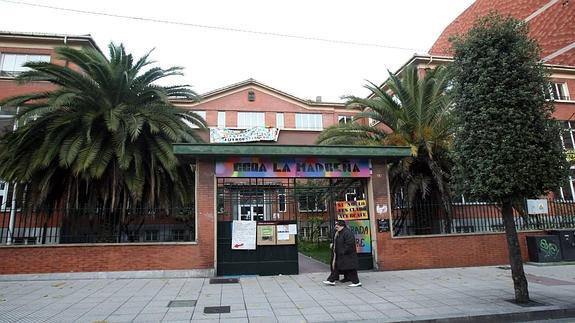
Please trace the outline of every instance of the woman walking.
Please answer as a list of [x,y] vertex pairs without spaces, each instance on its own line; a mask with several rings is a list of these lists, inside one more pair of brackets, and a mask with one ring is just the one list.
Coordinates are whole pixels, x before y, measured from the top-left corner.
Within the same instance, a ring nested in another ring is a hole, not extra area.
[[362,285],[357,274],[358,265],[355,241],[355,236],[347,227],[345,221],[341,220],[337,220],[335,224],[335,229],[336,231],[333,239],[332,248],[331,273],[327,279],[327,280],[322,283],[329,285],[335,285],[335,281],[339,280],[340,273],[344,275],[344,278],[341,282],[351,281],[353,283],[347,286],[352,287],[357,287]]

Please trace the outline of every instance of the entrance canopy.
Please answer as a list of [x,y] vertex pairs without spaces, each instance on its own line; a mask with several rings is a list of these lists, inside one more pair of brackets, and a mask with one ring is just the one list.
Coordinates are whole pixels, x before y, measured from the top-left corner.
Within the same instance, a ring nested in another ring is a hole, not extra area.
[[390,160],[411,156],[411,151],[409,147],[369,146],[334,146],[312,145],[290,145],[268,144],[173,144],[175,154],[180,155],[226,157],[235,156],[298,157],[305,157],[309,156],[320,157],[359,158],[382,159]]

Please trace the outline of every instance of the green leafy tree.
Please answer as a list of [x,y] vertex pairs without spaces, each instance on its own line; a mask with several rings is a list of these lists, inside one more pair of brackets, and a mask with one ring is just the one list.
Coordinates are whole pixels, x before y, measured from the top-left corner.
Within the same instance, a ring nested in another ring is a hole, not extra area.
[[[355,117],[353,123],[332,126],[323,131],[318,140],[319,144],[345,144],[382,146],[410,146],[413,156],[404,158],[391,165],[389,171],[391,190],[395,193],[402,192],[410,204],[417,200],[437,201],[443,204],[449,218],[446,222],[446,231],[450,232],[451,207],[450,170],[451,164],[448,154],[453,132],[448,92],[450,83],[448,71],[443,67],[425,71],[425,76],[420,77],[418,69],[410,65],[401,75],[397,76],[390,73],[390,80],[381,88],[372,83],[365,87],[373,93],[369,98],[347,97],[348,106],[364,108]],[[369,125],[369,118],[380,123],[374,126]]]
[[30,70],[21,74],[17,79],[20,83],[43,81],[56,85],[53,90],[23,95],[4,100],[2,106],[21,106],[17,117],[20,127],[15,131],[5,135],[0,144],[0,179],[25,184],[27,191],[27,200],[35,207],[64,208],[95,207],[109,209],[136,207],[160,207],[189,202],[193,177],[190,165],[179,162],[172,150],[172,143],[201,141],[186,122],[203,128],[206,122],[197,114],[176,107],[168,101],[175,98],[197,100],[198,96],[186,85],[161,86],[154,83],[168,76],[182,75],[180,67],[162,68],[150,66],[149,53],[136,60],[122,46],[111,43],[109,47],[109,60],[100,52],[91,48],[77,49],[66,47],[56,48],[56,54],[67,63],[63,66],[42,62],[34,62],[25,64]]
[[468,33],[454,41],[455,58],[454,65],[454,103],[457,122],[457,130],[454,142],[454,182],[458,190],[468,196],[501,203],[501,208],[517,302],[529,302],[528,284],[525,277],[515,224],[512,205],[525,198],[539,196],[557,187],[566,175],[566,160],[560,144],[557,123],[552,120],[553,106],[545,101],[544,89],[548,83],[546,71],[539,58],[539,50],[536,42],[529,38],[526,24],[513,18],[490,15],[478,20]]

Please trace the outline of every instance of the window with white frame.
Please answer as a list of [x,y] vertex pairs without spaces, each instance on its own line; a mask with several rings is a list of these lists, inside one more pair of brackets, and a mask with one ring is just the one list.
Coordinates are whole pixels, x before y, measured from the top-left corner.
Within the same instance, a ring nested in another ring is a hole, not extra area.
[[[202,117],[205,121],[206,119],[206,111],[191,111]],[[184,119],[183,121],[189,126],[192,128],[197,128],[199,127],[193,124],[189,121]]]
[[358,196],[357,192],[355,188],[349,188],[346,190],[345,197],[345,201],[356,201]]
[[550,85],[550,89],[551,95],[553,100],[560,100],[569,101],[570,99],[569,93],[568,91],[567,84],[563,82],[552,82]]
[[265,116],[264,112],[238,112],[238,128],[264,127],[265,127]]
[[317,130],[323,130],[322,116],[321,114],[296,113],[296,129]]
[[338,123],[341,124],[347,124],[352,123],[353,119],[353,117],[351,116],[347,116],[342,115],[338,116]]
[[286,190],[282,188],[278,190],[278,211],[281,212],[286,212],[287,210],[287,205]]
[[50,55],[21,54],[4,53],[0,55],[0,76],[14,77],[23,72],[24,72],[30,69],[24,66],[27,62],[50,62]]
[[146,230],[145,233],[145,241],[158,241],[159,239],[159,230]]
[[284,113],[276,113],[276,128],[283,129],[284,127]]
[[220,128],[225,128],[226,126],[226,112],[224,111],[218,111],[217,127]]
[[300,212],[312,212],[323,211],[327,210],[327,208],[325,200],[321,198],[321,196],[315,192],[311,193],[299,195],[298,197],[298,206]]

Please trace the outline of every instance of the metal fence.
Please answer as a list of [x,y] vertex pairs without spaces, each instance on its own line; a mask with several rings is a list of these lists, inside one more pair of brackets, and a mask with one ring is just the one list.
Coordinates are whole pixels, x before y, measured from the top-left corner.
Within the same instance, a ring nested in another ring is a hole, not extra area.
[[193,206],[161,209],[138,208],[126,209],[108,209],[96,208],[76,209],[30,210],[17,209],[13,212],[8,208],[4,207],[0,209],[0,245],[28,245],[51,244],[94,243],[141,243],[194,241],[196,229],[195,222],[195,210]]
[[[496,203],[473,202],[469,203],[451,203],[451,219],[447,214],[443,204],[425,203],[399,203],[392,208],[393,236],[433,235],[438,234],[472,233],[493,232],[504,232],[504,227],[501,215],[501,206]],[[575,201],[555,200],[548,200],[548,214],[527,214],[526,204],[515,205],[513,211],[517,230],[540,230],[570,228],[575,228]]]

